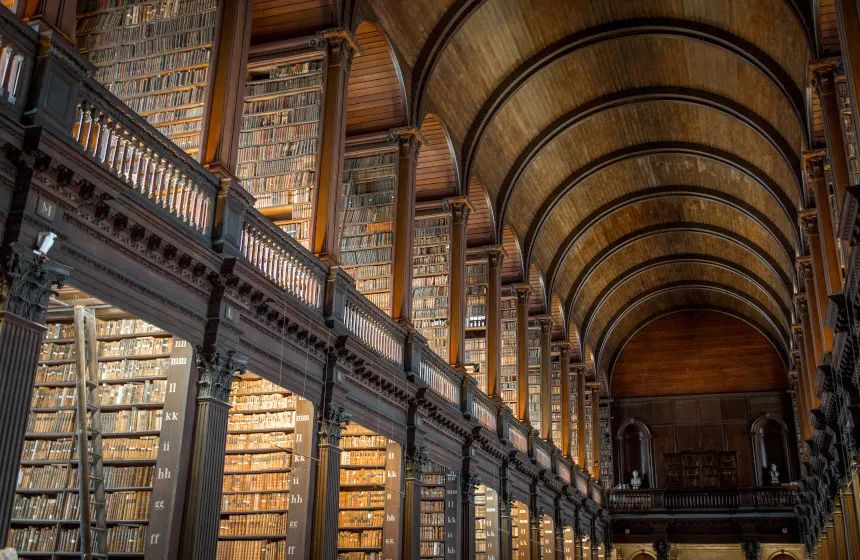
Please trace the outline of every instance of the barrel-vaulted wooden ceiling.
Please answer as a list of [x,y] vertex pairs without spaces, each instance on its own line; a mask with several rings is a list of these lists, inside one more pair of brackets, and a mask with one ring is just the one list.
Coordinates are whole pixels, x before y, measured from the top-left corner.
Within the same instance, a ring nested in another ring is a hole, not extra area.
[[[814,51],[807,6],[802,0],[431,0],[420,1],[355,0],[353,29],[363,20],[372,20],[391,45],[404,80],[406,121],[418,126],[432,113],[448,134],[461,192],[488,203],[482,242],[503,243],[503,232],[516,232],[523,271],[538,270],[545,290],[541,301],[559,300],[570,330],[594,354],[599,371],[606,372],[626,341],[647,322],[678,309],[714,309],[740,317],[765,334],[786,360],[789,353],[795,258],[801,248],[796,215],[803,203],[800,153],[809,147],[807,67]],[[480,197],[469,190],[483,187]]]

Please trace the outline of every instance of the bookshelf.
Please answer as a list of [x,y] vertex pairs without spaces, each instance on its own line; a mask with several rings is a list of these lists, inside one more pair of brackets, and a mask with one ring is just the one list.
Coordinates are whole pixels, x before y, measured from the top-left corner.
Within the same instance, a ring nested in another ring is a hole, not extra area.
[[560,447],[562,440],[562,416],[561,405],[562,401],[561,394],[561,376],[560,355],[557,353],[552,353],[550,363],[551,395],[551,437],[556,446]]
[[563,558],[566,560],[573,560],[575,557],[575,535],[573,527],[565,525],[563,529]]
[[255,206],[307,249],[310,244],[310,232],[317,179],[317,164],[320,134],[320,111],[323,81],[322,60],[318,59],[295,59],[274,64],[252,66],[248,73],[245,84],[236,174],[246,190],[256,197]]
[[159,557],[155,544],[145,535],[169,531],[170,515],[155,515],[153,507],[156,502],[170,508],[175,493],[178,467],[163,450],[181,442],[192,350],[189,344],[146,322],[70,288],[64,288],[47,312],[47,327],[36,372],[12,517],[7,543],[17,549],[21,558],[39,558],[74,555],[80,548],[78,452],[75,385],[77,380],[76,345],[72,303],[95,308],[99,380],[97,405],[100,411],[108,554],[132,558]]
[[487,394],[487,337],[486,333],[487,311],[488,265],[486,260],[467,262],[465,270],[465,284],[466,288],[465,301],[466,308],[465,319],[465,340],[464,355],[467,371],[475,380],[479,389]]
[[388,315],[391,311],[393,241],[393,219],[397,166],[397,157],[395,151],[375,154],[347,157],[344,162],[344,172],[340,210],[340,263],[355,280],[357,289]]
[[204,105],[206,101],[210,58],[215,34],[217,0],[179,0],[171,2],[143,2],[132,0],[83,0],[78,3],[77,24],[77,47],[96,67],[96,79],[182,149],[195,157],[199,153]]
[[307,529],[314,422],[313,406],[310,402],[291,393],[276,384],[249,372],[234,380],[231,394],[217,551],[218,560],[268,560],[305,557],[307,553]]
[[534,429],[539,432],[541,431],[541,387],[542,383],[541,374],[541,332],[539,327],[535,322],[529,325],[527,338],[528,344],[528,417],[531,424]]
[[443,560],[456,557],[457,544],[456,540],[457,498],[459,483],[458,475],[439,465],[431,462],[426,465],[421,476],[422,482],[420,512],[419,554],[422,559]]
[[501,324],[500,335],[501,362],[500,381],[500,387],[502,400],[515,414],[517,410],[517,390],[517,306],[516,297],[506,296],[500,300],[500,320]]
[[512,544],[512,558],[515,560],[531,560],[530,556],[529,513],[528,508],[524,503],[517,501],[513,501],[511,508]]
[[540,537],[541,557],[549,559],[555,558],[555,535],[554,522],[551,516],[547,515],[542,515],[540,519]]
[[448,341],[450,262],[452,220],[449,213],[417,217],[415,221],[413,256],[413,324],[426,339],[430,348],[447,361],[448,357]]
[[735,451],[689,451],[691,452],[664,453],[664,463],[666,486],[670,488],[736,488],[738,484],[738,469]]
[[401,464],[401,449],[398,444],[370,430],[352,423],[344,430],[341,440],[340,488],[338,522],[338,560],[375,560],[398,557],[400,542]]
[[475,542],[476,560],[495,560],[499,559],[498,492],[484,485],[478,485],[475,492]]
[[586,455],[584,464],[587,468],[588,472],[592,472],[593,458],[592,420],[591,405],[592,407],[591,398],[592,392],[586,387],[584,399],[584,409],[582,412],[585,419],[585,447]]

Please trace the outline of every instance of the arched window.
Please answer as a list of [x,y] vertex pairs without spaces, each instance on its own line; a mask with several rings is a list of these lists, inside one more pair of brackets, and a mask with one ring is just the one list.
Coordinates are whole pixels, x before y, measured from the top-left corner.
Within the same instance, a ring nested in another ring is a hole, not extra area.
[[645,424],[638,420],[631,418],[624,421],[617,432],[618,454],[618,481],[625,484],[629,484],[633,475],[634,470],[638,472],[642,482],[641,488],[652,488],[656,486],[656,482],[654,473],[651,432]]
[[[769,486],[793,481],[787,435],[787,428],[784,422],[779,418],[766,413],[754,421],[751,428],[751,436],[756,477],[756,483],[760,486]],[[779,474],[771,476],[772,465],[776,466],[775,472]],[[778,484],[771,480],[778,478]]]
[[653,560],[653,556],[651,556],[644,552],[639,552],[632,557],[631,560]]

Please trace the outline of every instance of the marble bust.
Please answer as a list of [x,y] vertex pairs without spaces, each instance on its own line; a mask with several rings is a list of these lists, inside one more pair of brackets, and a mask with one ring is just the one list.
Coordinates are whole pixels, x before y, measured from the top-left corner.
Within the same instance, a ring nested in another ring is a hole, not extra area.
[[632,476],[630,484],[631,488],[635,489],[639,489],[642,484],[642,480],[637,469],[632,471]]
[[769,472],[770,483],[773,485],[780,485],[780,474],[777,468],[776,464],[771,464]]

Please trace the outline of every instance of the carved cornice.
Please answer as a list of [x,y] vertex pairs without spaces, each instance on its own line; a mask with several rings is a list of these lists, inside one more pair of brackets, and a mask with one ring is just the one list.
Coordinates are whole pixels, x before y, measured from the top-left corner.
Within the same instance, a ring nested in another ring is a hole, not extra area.
[[455,197],[448,200],[452,213],[452,219],[454,224],[465,224],[467,221],[469,216],[473,210],[473,206],[467,197]]
[[405,156],[414,161],[417,161],[418,155],[422,144],[426,144],[426,139],[417,127],[413,126],[392,128],[388,133],[387,140],[390,145],[397,145],[401,157]]
[[798,223],[807,236],[813,236],[818,234],[817,213],[817,208],[809,208],[798,212]]
[[363,51],[354,35],[348,29],[341,27],[321,31],[312,36],[309,41],[309,46],[314,49],[325,51],[330,61],[341,66],[348,75],[354,56],[362,55]]
[[55,285],[61,287],[71,272],[71,268],[53,262],[17,243],[13,243],[3,274],[0,278],[0,310],[38,324],[44,324],[49,298]]
[[527,303],[530,297],[533,290],[532,286],[526,282],[511,285],[511,289],[514,293],[517,298],[518,303]]
[[796,268],[800,276],[805,280],[809,281],[812,277],[813,270],[811,257],[809,255],[805,255],[796,258]]
[[326,443],[333,446],[339,446],[342,433],[352,419],[352,413],[340,406],[330,405],[321,414],[319,425],[319,438],[321,443]]
[[534,322],[537,323],[541,331],[541,335],[544,336],[551,333],[552,323],[552,315],[541,315],[533,318]]
[[407,455],[405,459],[405,471],[407,477],[417,478],[420,477],[429,461],[429,459],[425,449],[423,446],[419,446],[415,450],[412,455]]
[[471,473],[461,478],[461,490],[463,494],[467,499],[471,501],[474,497],[477,486],[480,484],[480,480],[478,476]]
[[198,383],[197,401],[211,401],[227,405],[234,375],[243,372],[247,365],[247,358],[238,354],[232,350],[216,350],[207,352],[198,347],[195,353],[197,363]]

